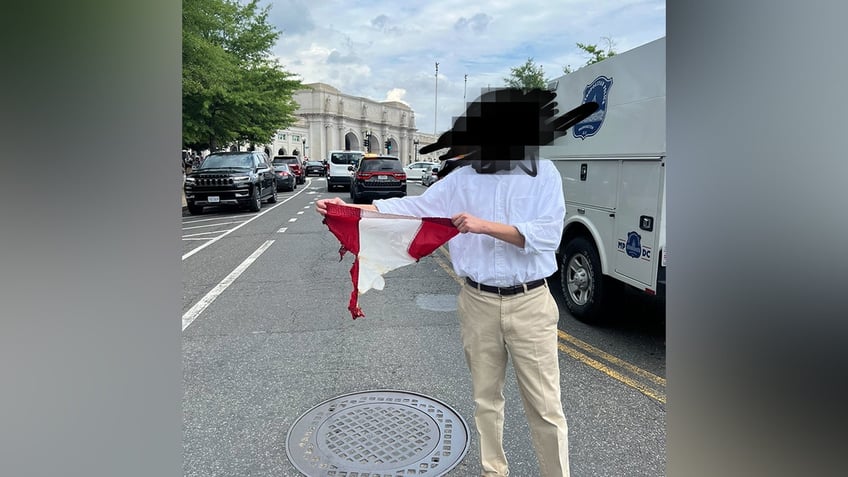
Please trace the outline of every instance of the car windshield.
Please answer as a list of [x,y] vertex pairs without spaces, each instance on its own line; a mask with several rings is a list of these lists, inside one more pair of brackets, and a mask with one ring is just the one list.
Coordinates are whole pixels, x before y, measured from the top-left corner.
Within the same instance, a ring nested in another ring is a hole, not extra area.
[[288,164],[282,163],[280,164],[274,164],[274,169],[277,171],[289,171],[289,169]]
[[332,153],[330,159],[333,164],[341,165],[350,164],[356,164],[361,157],[363,157],[361,153],[346,152],[344,153]]
[[361,172],[393,171],[402,171],[401,165],[399,160],[389,159],[367,159],[362,161],[360,168]]
[[309,166],[316,166],[323,167],[323,163],[316,161],[308,161],[307,164]]
[[278,157],[273,159],[273,163],[274,165],[283,164],[299,164],[299,160],[295,157]]
[[244,154],[220,154],[222,155],[209,154],[200,166],[198,170],[225,168],[252,169],[253,165],[253,158],[251,154],[248,153]]

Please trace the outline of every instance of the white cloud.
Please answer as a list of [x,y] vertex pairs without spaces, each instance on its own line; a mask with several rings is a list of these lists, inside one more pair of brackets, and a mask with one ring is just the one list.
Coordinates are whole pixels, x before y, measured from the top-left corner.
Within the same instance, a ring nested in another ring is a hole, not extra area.
[[403,98],[406,94],[406,90],[401,88],[393,88],[387,92],[386,97],[384,101],[394,101],[403,103],[409,105]]
[[[414,110],[419,130],[430,133],[450,128],[452,117],[465,111],[464,94],[470,102],[486,86],[501,86],[511,67],[522,65],[529,56],[551,77],[559,76],[567,63],[576,68],[585,63],[587,57],[575,46],[576,42],[602,44],[602,37],[614,38],[617,53],[625,51],[665,35],[665,2],[660,0],[620,0],[590,3],[574,0],[543,1],[539,0],[440,0],[400,2],[381,0],[353,3],[340,0],[273,0],[271,20],[286,18],[279,26],[288,28],[291,34],[283,34],[274,50],[284,67],[306,82],[326,82],[345,93],[377,100],[395,98],[408,104]],[[435,64],[439,61],[438,112],[434,111],[436,103]]]

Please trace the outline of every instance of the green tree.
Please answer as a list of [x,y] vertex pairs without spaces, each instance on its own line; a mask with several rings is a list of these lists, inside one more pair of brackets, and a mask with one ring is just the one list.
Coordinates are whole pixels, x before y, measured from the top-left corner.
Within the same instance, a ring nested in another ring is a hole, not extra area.
[[547,86],[547,81],[544,76],[543,65],[536,65],[532,57],[527,59],[524,65],[517,67],[511,68],[511,75],[503,79],[508,87],[520,88],[524,90],[535,89],[533,88],[543,89]]
[[285,70],[271,54],[271,49],[281,34],[268,21],[268,7],[260,9],[256,0],[241,5],[238,0],[183,0],[183,146],[192,149],[215,148],[233,142],[267,143],[278,128],[282,129],[294,123],[297,104],[293,99],[293,93],[304,86],[293,75]]
[[[614,43],[612,39],[608,37],[601,38],[607,41],[607,49],[600,48],[595,44],[590,44],[576,43],[576,46],[590,56],[584,66],[590,65],[611,57],[617,53],[613,49]],[[563,71],[566,75],[576,70],[571,69],[570,65],[563,66]]]

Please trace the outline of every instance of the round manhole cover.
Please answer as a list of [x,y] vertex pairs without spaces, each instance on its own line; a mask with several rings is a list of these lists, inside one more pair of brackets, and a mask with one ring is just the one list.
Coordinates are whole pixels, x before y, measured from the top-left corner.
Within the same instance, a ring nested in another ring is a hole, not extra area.
[[309,477],[385,477],[421,475],[432,476],[443,475],[457,465],[465,455],[469,448],[468,427],[459,414],[446,405],[430,397],[402,391],[380,390],[347,394],[326,401],[314,407],[298,418],[289,430],[286,449],[289,460],[300,472]]

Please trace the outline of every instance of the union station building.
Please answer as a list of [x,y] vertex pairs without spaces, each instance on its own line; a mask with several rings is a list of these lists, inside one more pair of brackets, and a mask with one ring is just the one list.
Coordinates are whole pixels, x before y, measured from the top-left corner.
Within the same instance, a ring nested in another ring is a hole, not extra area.
[[[306,84],[307,89],[296,92],[293,97],[300,107],[294,114],[299,118],[295,124],[284,130],[278,130],[269,147],[272,155],[296,155],[313,160],[326,160],[330,150],[356,150],[397,156],[404,165],[419,161],[438,162],[438,157],[443,151],[422,155],[417,150],[436,141],[437,137],[431,134],[418,133],[415,123],[415,112],[403,102],[387,101],[379,102],[366,98],[348,95],[327,84],[321,83]],[[368,137],[368,148],[364,146]]]

